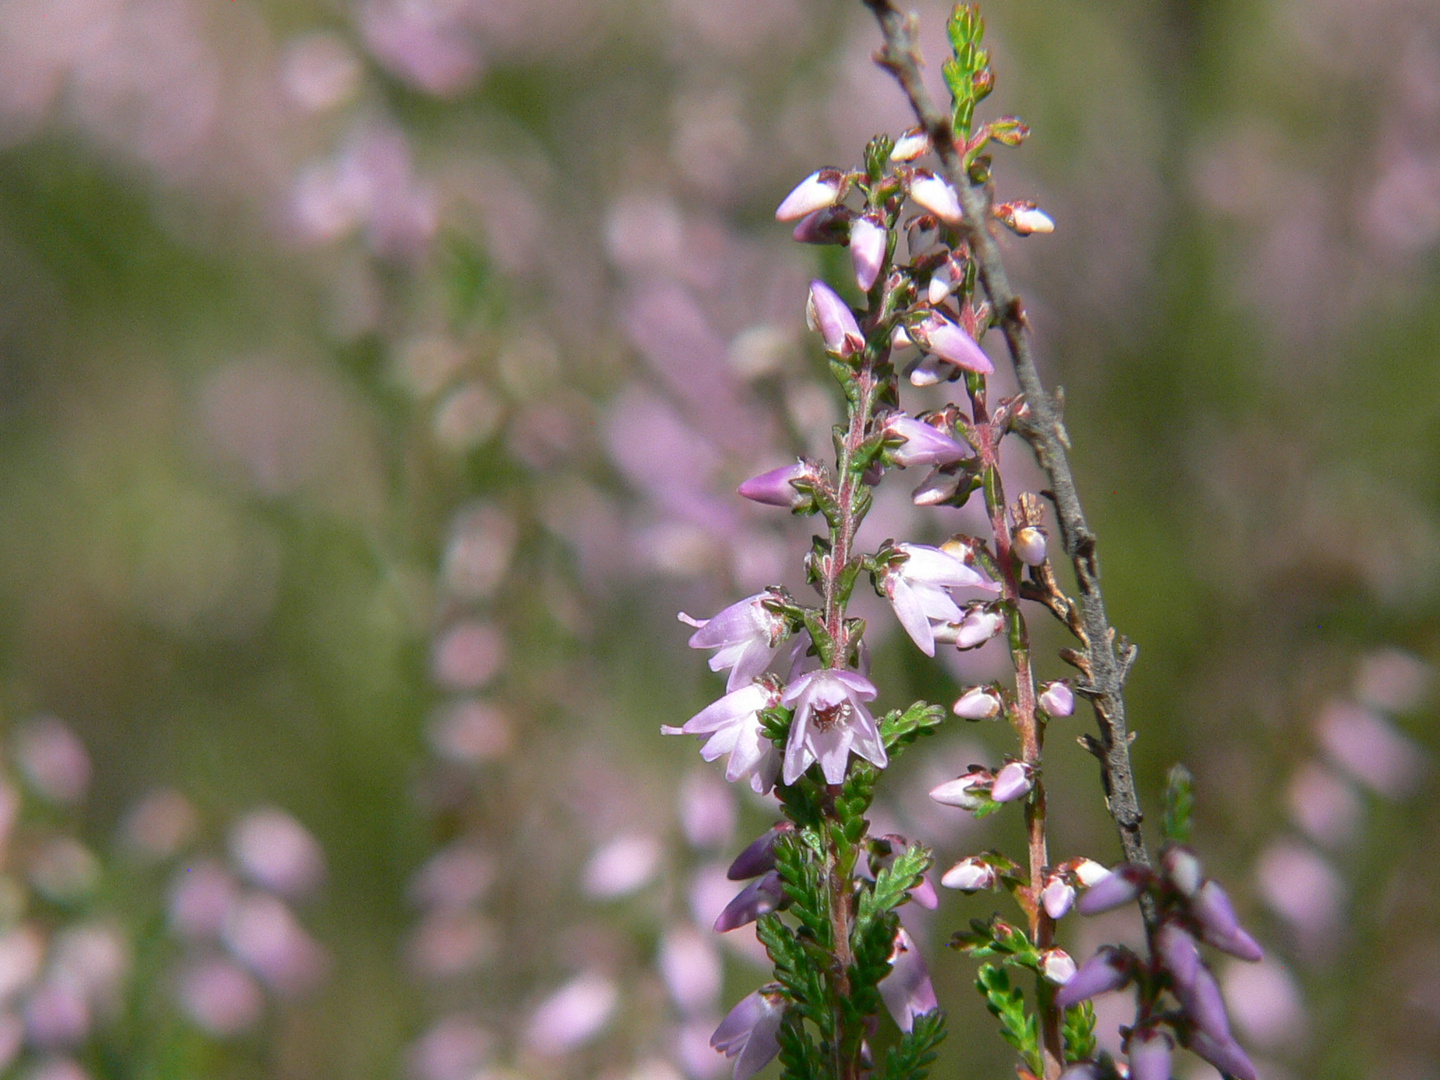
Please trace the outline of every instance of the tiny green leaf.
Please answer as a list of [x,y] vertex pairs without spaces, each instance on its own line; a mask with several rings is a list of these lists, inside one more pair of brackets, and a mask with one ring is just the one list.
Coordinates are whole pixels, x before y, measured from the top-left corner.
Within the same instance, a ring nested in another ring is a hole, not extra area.
[[1169,771],[1164,798],[1163,832],[1167,841],[1177,844],[1188,844],[1191,835],[1194,800],[1192,774],[1181,764],[1177,764]]

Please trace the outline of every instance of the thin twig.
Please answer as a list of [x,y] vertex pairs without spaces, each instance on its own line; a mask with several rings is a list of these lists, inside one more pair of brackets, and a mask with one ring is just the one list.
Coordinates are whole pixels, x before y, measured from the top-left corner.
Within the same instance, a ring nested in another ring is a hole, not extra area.
[[916,19],[901,13],[891,0],[864,0],[880,24],[885,43],[876,60],[896,77],[942,162],[946,177],[958,194],[964,214],[964,226],[983,285],[1000,319],[1019,383],[1032,416],[1024,431],[1049,479],[1064,548],[1075,568],[1089,680],[1078,689],[1092,701],[1100,733],[1097,747],[1109,812],[1115,823],[1127,861],[1150,865],[1130,758],[1122,689],[1136,649],[1109,626],[1099,582],[1099,567],[1095,537],[1085,521],[1066,450],[1068,439],[1054,403],[1039,379],[1027,332],[1027,321],[1022,302],[1010,286],[997,244],[988,227],[991,197],[984,184],[972,182],[956,149],[948,115],[936,106],[921,78]]

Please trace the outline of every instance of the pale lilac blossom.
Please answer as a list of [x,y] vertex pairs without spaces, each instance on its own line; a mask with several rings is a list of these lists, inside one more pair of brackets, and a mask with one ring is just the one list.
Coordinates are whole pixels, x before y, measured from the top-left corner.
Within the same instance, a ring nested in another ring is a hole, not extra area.
[[769,829],[749,845],[737,856],[728,869],[726,875],[729,880],[746,880],[758,876],[775,868],[775,845],[781,835],[793,831],[794,826],[789,821],[781,821]]
[[1077,909],[1081,914],[1089,916],[1099,914],[1127,904],[1135,900],[1150,882],[1151,876],[1146,868],[1123,862],[1089,888],[1078,900]]
[[882,978],[877,987],[886,1006],[901,1031],[911,1032],[915,1017],[933,1012],[939,1006],[928,970],[920,951],[904,927],[899,927],[897,931],[890,959],[891,968],[888,974]]
[[1221,950],[1243,960],[1257,962],[1263,959],[1263,951],[1256,941],[1240,926],[1232,904],[1221,886],[1213,880],[1207,880],[1198,890],[1191,903],[1191,911],[1200,926],[1203,940]]
[[1068,717],[1073,713],[1075,701],[1073,692],[1066,681],[1055,681],[1043,685],[1037,700],[1040,706],[1049,716],[1056,718]]
[[793,229],[792,236],[794,240],[801,243],[830,245],[843,243],[848,239],[850,222],[855,218],[854,212],[843,206],[832,206],[812,212],[800,220]]
[[938,803],[971,811],[979,810],[989,802],[988,791],[992,778],[988,771],[977,767],[968,773],[950,781],[938,785],[929,792],[929,797]]
[[795,783],[812,762],[818,761],[827,783],[838,784],[843,782],[851,750],[881,769],[888,765],[888,756],[881,740],[877,723],[864,704],[877,696],[878,692],[872,683],[858,672],[830,669],[823,669],[802,676],[785,689],[782,701],[795,709],[784,758],[783,779],[787,785]]
[[[970,605],[966,609],[962,619],[958,623],[950,625],[943,633],[943,638],[951,642],[960,650],[972,649],[983,645],[1005,628],[1005,618],[1000,612],[986,605]],[[937,640],[941,640],[941,635],[937,634]]]
[[1187,1048],[1236,1080],[1258,1080],[1258,1075],[1253,1064],[1233,1037],[1218,1038],[1203,1030],[1196,1030],[1190,1034]]
[[1131,1080],[1170,1080],[1172,1043],[1168,1035],[1152,1028],[1143,1028],[1133,1031],[1126,1045]]
[[987,686],[975,686],[965,691],[955,703],[952,710],[956,716],[969,720],[981,720],[992,719],[1000,715],[1003,703],[996,691]]
[[623,834],[607,841],[594,852],[585,867],[581,882],[583,892],[592,899],[607,900],[615,899],[634,893],[643,887],[654,877],[660,866],[661,846],[656,838],[647,834]]
[[711,736],[701,749],[701,758],[710,761],[729,754],[725,777],[732,783],[747,780],[758,794],[768,793],[780,768],[779,750],[762,731],[759,713],[780,703],[780,693],[772,682],[753,681],[748,685],[733,690],[697,714],[680,727],[662,727],[664,734],[690,734]]
[[1161,855],[1161,867],[1166,880],[1176,888],[1187,899],[1195,896],[1204,880],[1203,868],[1198,858],[1191,849],[1183,845],[1169,845]]
[[811,282],[807,305],[807,326],[820,333],[826,350],[842,357],[850,356],[864,347],[865,339],[850,307],[836,292],[823,282],[815,280]]
[[708,661],[712,671],[730,670],[726,689],[733,692],[749,684],[768,667],[787,631],[787,624],[783,617],[768,610],[763,603],[773,595],[766,591],[746,598],[726,608],[708,620],[697,620],[682,612],[678,618],[697,629],[687,642],[691,648],[718,650]]
[[993,888],[999,878],[993,866],[985,859],[973,856],[962,860],[950,868],[941,878],[941,885],[948,888],[971,893]]
[[1055,1003],[1058,1008],[1065,1009],[1097,995],[1119,989],[1130,981],[1133,971],[1133,962],[1129,956],[1113,946],[1103,946],[1089,959],[1082,964],[1056,995]]
[[874,285],[884,264],[889,234],[875,214],[868,213],[856,219],[851,225],[849,246],[857,283],[862,292],[868,292]]
[[982,374],[991,374],[994,370],[993,364],[975,340],[961,327],[933,310],[918,322],[908,327],[908,334],[920,348],[961,369]]
[[713,923],[717,933],[725,933],[754,921],[761,916],[775,910],[783,903],[785,899],[779,872],[772,870],[753,881],[732,898]]
[[1027,795],[1034,785],[1034,767],[1023,761],[1012,761],[1002,767],[996,775],[992,786],[991,797],[994,801],[1002,803],[1013,801]]
[[930,424],[901,413],[890,413],[883,421],[883,429],[888,439],[899,439],[901,444],[889,450],[890,459],[898,466],[907,467],[914,465],[942,465],[959,461],[971,455],[970,449]]
[[784,1012],[784,1001],[778,985],[770,984],[743,998],[724,1018],[711,1037],[711,1045],[730,1058],[736,1058],[733,1080],[748,1080],[757,1073],[779,1053],[778,1033]]
[[548,1056],[557,1056],[575,1049],[590,1041],[605,1029],[620,1002],[619,990],[611,980],[598,972],[590,971],[577,976],[546,999],[535,1010],[526,1029],[526,1041],[532,1050]]
[[914,161],[931,150],[931,142],[928,134],[923,128],[916,127],[905,130],[895,142],[890,155],[890,160],[897,163]]
[[787,194],[775,211],[777,221],[790,221],[802,218],[838,203],[844,191],[844,175],[839,169],[825,168],[812,173]]
[[974,587],[997,592],[998,586],[986,579],[962,559],[942,549],[926,545],[901,543],[894,546],[906,558],[886,566],[882,580],[883,588],[900,622],[916,645],[929,657],[935,654],[935,641],[931,622],[949,623],[962,618],[961,610],[947,592],[947,588]]
[[908,186],[909,197],[916,203],[948,224],[959,224],[963,219],[963,213],[956,191],[945,181],[926,169],[915,169]]
[[813,485],[819,478],[819,472],[814,464],[801,458],[795,464],[774,469],[750,478],[739,485],[738,492],[741,496],[756,502],[793,510],[810,502],[810,495],[796,486],[797,482]]
[[1071,956],[1062,949],[1053,947],[1041,951],[1041,973],[1046,980],[1058,986],[1063,986],[1073,979],[1077,972],[1077,965]]
[[1049,917],[1054,920],[1058,920],[1068,913],[1073,905],[1076,895],[1076,889],[1061,875],[1052,873],[1041,893],[1041,903]]

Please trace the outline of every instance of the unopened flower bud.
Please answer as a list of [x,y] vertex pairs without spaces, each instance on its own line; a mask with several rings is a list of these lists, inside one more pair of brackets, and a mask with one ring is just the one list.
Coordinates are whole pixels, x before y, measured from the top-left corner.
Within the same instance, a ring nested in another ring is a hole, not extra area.
[[1073,713],[1075,704],[1074,693],[1065,681],[1055,681],[1043,685],[1038,701],[1041,708],[1050,716],[1056,718],[1068,717]]
[[1119,989],[1129,983],[1134,970],[1134,962],[1128,954],[1115,947],[1106,945],[1102,947],[1089,959],[1082,964],[1056,995],[1055,1005],[1063,1010],[1100,994]]
[[1060,948],[1047,948],[1041,952],[1041,970],[1045,980],[1062,987],[1072,980],[1077,973],[1077,965],[1071,956]]
[[1006,765],[996,774],[990,795],[994,801],[1004,803],[1023,797],[1030,792],[1034,784],[1034,767],[1021,761],[1012,761]]
[[885,419],[882,426],[887,437],[901,440],[900,445],[889,450],[889,457],[895,464],[904,467],[916,465],[940,465],[953,463],[969,456],[971,452],[967,447],[924,421],[909,417],[902,413],[891,413]]
[[721,934],[754,921],[761,916],[777,909],[785,899],[779,873],[771,871],[757,879],[736,895],[716,919],[714,929]]
[[936,306],[944,302],[949,295],[954,292],[961,279],[958,267],[953,260],[948,259],[932,272],[927,287],[927,299],[932,306]]
[[1018,235],[1027,236],[1036,233],[1048,234],[1053,232],[1055,227],[1054,221],[1045,213],[1039,209],[1033,201],[1024,200],[997,204],[993,209],[994,216]]
[[903,326],[897,325],[892,332],[891,337],[891,346],[892,350],[898,350],[914,346],[914,343]]
[[854,221],[850,230],[850,252],[858,286],[864,292],[868,292],[873,286],[884,264],[888,239],[888,232],[876,215],[867,213]]
[[975,686],[966,691],[954,704],[953,712],[962,719],[977,720],[993,719],[1000,714],[1003,704],[998,694],[991,688],[984,686]]
[[1130,1080],[1170,1080],[1172,1042],[1166,1034],[1152,1028],[1134,1030],[1125,1045],[1130,1067]]
[[993,888],[999,878],[993,867],[985,860],[975,857],[969,857],[956,864],[941,877],[941,884],[945,887],[971,893]]
[[972,606],[967,610],[965,615],[955,627],[953,634],[954,643],[959,651],[979,647],[1001,632],[1005,625],[1004,617],[998,612],[985,606]]
[[1122,863],[1088,889],[1078,900],[1077,909],[1082,915],[1096,915],[1134,901],[1151,881],[1151,875],[1147,869],[1136,864]]
[[796,220],[821,209],[835,205],[840,199],[844,185],[844,175],[839,169],[827,168],[813,173],[798,184],[782,201],[776,211],[776,219],[780,221]]
[[1222,995],[1214,976],[1202,962],[1195,973],[1194,977],[1188,986],[1176,985],[1176,993],[1185,1013],[1198,1031],[1203,1032],[1220,1041],[1231,1039],[1228,1016]]
[[797,481],[812,485],[818,477],[818,469],[811,463],[802,459],[793,465],[780,467],[748,479],[739,486],[738,493],[745,498],[764,504],[782,507],[793,510],[811,503],[811,495],[795,486]]
[[719,1024],[710,1041],[713,1048],[736,1060],[733,1080],[749,1080],[780,1052],[778,1035],[784,1015],[784,999],[778,984],[769,984],[742,999]]
[[965,370],[983,374],[991,374],[994,370],[993,364],[975,340],[966,331],[937,312],[932,311],[923,319],[908,328],[909,334],[923,349]]
[[1062,918],[1072,908],[1076,895],[1076,889],[1059,874],[1051,874],[1041,893],[1041,903],[1049,917],[1054,920]]
[[1082,887],[1091,888],[1112,873],[1110,869],[1094,860],[1086,858],[1080,860],[1074,864],[1072,869],[1076,879]]
[[1200,925],[1203,939],[1208,943],[1242,960],[1257,962],[1263,958],[1263,951],[1256,941],[1241,927],[1231,902],[1221,886],[1213,880],[1207,880],[1198,890],[1191,903],[1191,911]]
[[911,162],[931,151],[931,142],[928,134],[921,127],[913,127],[902,133],[895,143],[889,156],[891,162]]
[[912,501],[915,505],[925,507],[941,505],[955,496],[959,488],[960,478],[958,472],[947,473],[938,468],[933,470],[912,494]]
[[1198,948],[1193,938],[1175,922],[1167,920],[1156,931],[1153,939],[1155,952],[1165,970],[1170,975],[1177,992],[1186,992],[1193,986],[1202,963]]
[[928,970],[920,951],[902,926],[897,931],[890,959],[891,969],[881,980],[877,987],[886,1006],[902,1032],[911,1032],[915,1017],[932,1012],[938,1008],[938,1002]]
[[1046,559],[1047,536],[1042,528],[1027,525],[1015,531],[1012,540],[1012,550],[1021,561],[1029,566],[1038,566],[1044,563]]
[[1258,1080],[1258,1075],[1253,1064],[1233,1038],[1218,1039],[1203,1031],[1197,1030],[1190,1035],[1187,1048],[1236,1080]]
[[1199,859],[1191,849],[1182,845],[1171,845],[1162,853],[1161,862],[1162,872],[1166,880],[1184,897],[1191,898],[1195,896],[1204,880],[1203,869]]
[[909,892],[910,897],[916,904],[929,910],[935,910],[938,906],[938,895],[928,876],[922,875],[917,883]]
[[845,301],[825,283],[812,280],[807,305],[807,325],[820,333],[827,350],[843,357],[848,356],[861,349],[865,343],[853,313]]
[[979,809],[988,801],[983,791],[991,779],[988,771],[977,769],[964,775],[936,786],[928,793],[931,799],[941,804],[972,811]]
[[727,871],[727,878],[734,881],[746,880],[757,877],[775,869],[775,845],[780,835],[792,831],[794,827],[789,821],[782,821],[773,826],[745,848],[735,859]]
[[963,212],[954,189],[944,180],[927,170],[916,169],[907,188],[910,198],[916,203],[950,225],[959,224],[963,219]]
[[792,231],[792,238],[798,242],[821,245],[837,245],[847,242],[851,222],[855,216],[854,212],[841,204],[817,210],[800,219]]

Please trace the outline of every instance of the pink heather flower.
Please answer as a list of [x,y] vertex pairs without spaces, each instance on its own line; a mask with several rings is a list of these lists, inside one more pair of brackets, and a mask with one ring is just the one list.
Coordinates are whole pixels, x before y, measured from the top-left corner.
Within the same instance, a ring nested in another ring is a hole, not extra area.
[[958,461],[970,455],[970,449],[929,424],[901,413],[891,413],[882,421],[886,437],[900,439],[902,443],[889,451],[890,460],[903,468],[915,465],[941,465]]
[[1191,903],[1191,912],[1199,924],[1203,939],[1208,943],[1242,960],[1257,962],[1263,959],[1263,951],[1256,941],[1241,927],[1231,902],[1221,886],[1213,880],[1207,880],[1197,891]]
[[1194,984],[1202,964],[1198,947],[1191,935],[1174,922],[1166,920],[1157,930],[1154,936],[1154,950],[1164,968],[1170,975],[1177,991],[1186,990]]
[[1056,995],[1055,1003],[1058,1008],[1065,1009],[1097,995],[1119,989],[1130,981],[1133,971],[1133,962],[1127,954],[1112,946],[1103,946],[1089,959],[1082,964]]
[[940,505],[953,498],[959,489],[960,479],[958,472],[946,472],[938,468],[933,470],[912,494],[912,501],[916,506],[927,507]]
[[680,727],[662,727],[662,733],[705,735],[711,736],[701,749],[701,757],[708,762],[728,753],[726,779],[731,783],[747,779],[758,794],[768,793],[773,786],[780,764],[778,748],[763,734],[759,714],[762,710],[776,706],[780,701],[779,689],[765,681],[755,681],[725,695],[701,711]]
[[769,984],[742,999],[720,1023],[711,1038],[712,1047],[730,1057],[736,1058],[733,1080],[748,1080],[757,1073],[779,1053],[778,1033],[784,1012],[784,1000],[778,984]]
[[963,212],[956,193],[946,181],[926,169],[915,169],[908,187],[909,196],[914,202],[949,224],[959,224],[963,219]]
[[1055,681],[1043,685],[1038,698],[1038,704],[1050,716],[1056,718],[1068,717],[1073,714],[1075,701],[1073,691],[1065,681]]
[[1054,920],[1062,918],[1072,908],[1076,895],[1076,890],[1060,875],[1052,873],[1041,893],[1041,903],[1049,917]]
[[920,348],[962,369],[982,374],[991,374],[994,370],[993,364],[975,340],[962,328],[937,312],[932,311],[921,321],[907,328],[908,334]]
[[934,657],[935,642],[931,621],[952,622],[961,618],[962,612],[945,590],[958,587],[977,587],[996,592],[998,587],[954,555],[933,546],[901,543],[894,547],[906,557],[903,561],[890,565],[883,574],[882,585],[902,626],[925,655]]
[[791,235],[797,242],[813,244],[842,244],[848,241],[850,223],[856,216],[854,212],[842,204],[817,210],[805,216],[795,226]]
[[1202,963],[1197,968],[1189,985],[1177,985],[1174,989],[1186,1015],[1199,1030],[1218,1040],[1227,1040],[1231,1038],[1228,1016],[1222,995],[1217,982],[1207,967]]
[[955,291],[964,278],[964,271],[956,259],[949,257],[932,272],[927,285],[927,299],[932,307],[939,306]]
[[774,469],[746,480],[738,487],[738,493],[746,498],[763,504],[777,506],[793,510],[810,502],[810,496],[796,487],[796,481],[812,483],[819,477],[816,466],[801,458],[795,464]]
[[891,162],[909,162],[917,159],[932,150],[930,138],[923,128],[915,127],[906,130],[896,141],[890,155]]
[[1001,613],[987,606],[981,605],[970,605],[965,611],[963,618],[944,632],[945,639],[951,641],[960,651],[982,646],[992,638],[1003,631],[1005,627],[1005,618]]
[[1021,561],[1029,566],[1038,566],[1045,562],[1046,556],[1047,537],[1044,530],[1035,526],[1024,526],[1014,532],[1012,539],[1012,550]]
[[929,797],[938,803],[971,811],[978,810],[988,803],[988,789],[991,782],[991,775],[987,770],[976,768],[970,772],[955,779],[938,785],[929,792]]
[[968,893],[972,893],[992,888],[999,878],[991,864],[980,857],[968,857],[951,867],[941,878],[942,886]]
[[821,334],[826,350],[842,357],[850,356],[864,347],[865,341],[850,307],[836,292],[823,282],[814,279],[810,286],[806,310],[808,326]]
[[868,213],[854,220],[850,230],[850,251],[858,285],[862,292],[868,292],[876,281],[884,264],[888,238],[887,231],[876,215]]
[[1060,948],[1048,948],[1042,951],[1041,970],[1044,978],[1055,985],[1063,986],[1072,980],[1077,973],[1077,965],[1071,956]]
[[795,709],[784,759],[783,778],[787,785],[795,783],[812,762],[818,761],[827,784],[843,783],[850,750],[881,768],[888,764],[888,758],[876,722],[863,703],[874,699],[879,692],[868,679],[854,671],[823,669],[802,676],[784,690],[783,703]]
[[1079,899],[1076,910],[1087,916],[1099,914],[1127,904],[1136,899],[1151,880],[1151,873],[1145,868],[1136,864],[1122,863],[1088,889]]
[[1003,704],[998,694],[988,686],[975,686],[967,690],[954,704],[953,711],[958,717],[968,720],[980,720],[993,719],[1000,714]]
[[908,892],[911,898],[916,904],[929,910],[934,910],[938,908],[939,898],[934,886],[927,875],[922,875],[917,884]]
[[904,928],[900,927],[897,931],[890,959],[891,970],[882,978],[877,987],[887,1008],[901,1031],[908,1032],[912,1030],[915,1017],[929,1013],[938,1008],[938,1002],[927,967],[919,950]]
[[1131,1080],[1170,1080],[1172,1043],[1168,1035],[1154,1029],[1138,1029],[1133,1031],[1126,1043],[1126,1052],[1129,1060]]
[[1034,767],[1022,761],[1012,761],[1002,767],[996,775],[992,786],[991,797],[994,801],[1004,803],[1023,797],[1034,787]]
[[1217,1038],[1202,1030],[1191,1032],[1187,1045],[1190,1050],[1236,1080],[1258,1080],[1258,1075],[1252,1062],[1232,1037]]
[[746,886],[730,901],[717,918],[714,924],[716,932],[725,933],[754,921],[761,916],[777,909],[786,900],[778,871],[771,870]]
[[817,171],[804,179],[782,200],[775,213],[777,221],[789,221],[802,218],[816,211],[833,206],[840,200],[844,187],[844,174],[838,169],[826,168]]
[[749,684],[769,666],[787,629],[785,620],[764,607],[763,603],[772,594],[765,592],[748,597],[726,608],[709,620],[697,620],[682,612],[678,616],[681,621],[697,629],[687,642],[691,648],[719,650],[708,661],[712,671],[731,670],[726,689],[732,692]]

